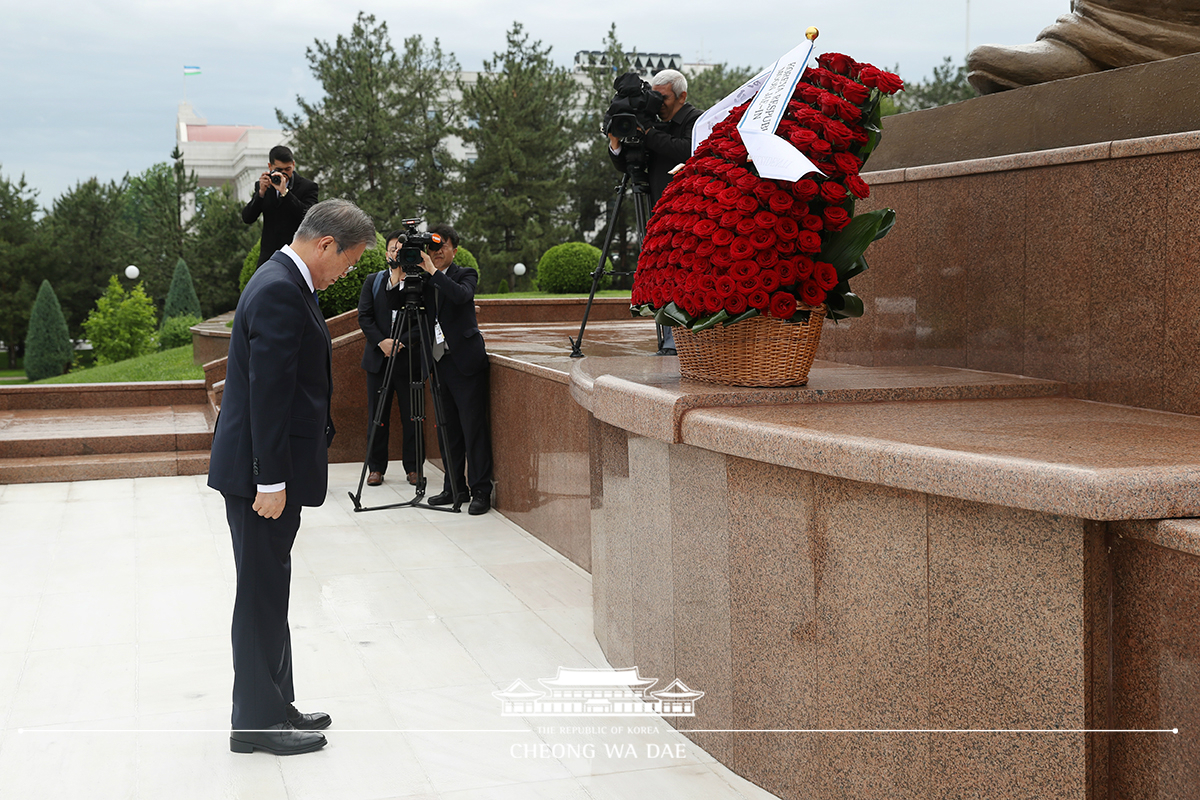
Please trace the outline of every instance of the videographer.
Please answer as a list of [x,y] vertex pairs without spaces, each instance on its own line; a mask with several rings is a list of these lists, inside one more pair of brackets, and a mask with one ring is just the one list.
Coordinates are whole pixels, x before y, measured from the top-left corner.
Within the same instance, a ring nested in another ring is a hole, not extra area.
[[[658,201],[671,178],[669,171],[690,157],[693,126],[702,113],[687,102],[687,80],[678,70],[667,69],[659,72],[649,81],[651,90],[660,94],[664,99],[658,113],[660,122],[643,129],[643,145],[647,151],[647,166],[651,207]],[[609,134],[611,158],[617,170],[623,172],[627,169],[622,143],[613,135]]]
[[275,252],[291,242],[306,213],[318,200],[318,184],[295,173],[295,157],[287,146],[277,145],[268,152],[269,165],[255,184],[252,198],[242,210],[242,221],[249,226],[262,214],[263,224],[258,265],[265,263]]
[[[478,277],[475,270],[463,267],[454,262],[460,240],[458,233],[447,223],[430,227],[429,232],[440,236],[440,245],[422,254],[422,268],[429,277],[424,292],[425,304],[436,316],[435,341],[429,345],[436,360],[440,386],[439,394],[444,414],[445,438],[449,446],[441,451],[446,476],[442,492],[428,500],[430,505],[447,505],[470,498],[469,515],[480,515],[489,511],[493,484],[493,466],[489,424],[489,361],[477,322],[474,300]],[[457,499],[451,487],[452,470],[460,493]]]
[[[640,128],[642,144],[630,146],[645,148],[645,162],[651,210],[658,201],[672,177],[670,170],[690,157],[692,132],[701,112],[687,102],[687,80],[678,70],[665,69],[652,76],[649,88],[663,97],[663,101],[658,111],[659,122]],[[626,172],[629,167],[626,148],[617,137],[609,133],[609,154],[617,171]],[[659,328],[661,336],[658,355],[677,355],[671,327],[664,326]]]
[[416,319],[406,318],[396,348],[397,363],[394,367],[389,385],[383,385],[389,358],[393,349],[391,334],[394,319],[402,302],[396,296],[403,288],[406,277],[398,258],[404,231],[399,230],[387,235],[387,268],[366,278],[363,283],[358,306],[358,321],[366,340],[361,366],[367,373],[368,409],[368,425],[374,424],[377,401],[382,400],[384,408],[368,458],[369,475],[366,483],[371,486],[381,485],[388,466],[389,442],[389,422],[393,392],[397,395],[402,422],[402,461],[409,484],[417,484],[416,441],[421,432],[412,417],[411,383],[425,378],[420,349],[420,330]]

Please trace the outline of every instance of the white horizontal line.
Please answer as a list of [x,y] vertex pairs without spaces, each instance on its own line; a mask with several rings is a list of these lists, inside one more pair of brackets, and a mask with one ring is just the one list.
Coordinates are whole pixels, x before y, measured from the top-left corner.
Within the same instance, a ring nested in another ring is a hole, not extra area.
[[881,733],[1041,733],[1064,734],[1091,733],[1163,733],[1178,734],[1178,728],[1168,729],[700,729],[678,728],[680,733]]
[[[19,728],[18,733],[159,733],[200,733],[209,734],[232,733],[231,729],[92,729],[70,728],[39,728],[33,729]],[[337,733],[535,733],[529,729],[333,729]],[[238,733],[278,733],[280,729],[238,729]]]

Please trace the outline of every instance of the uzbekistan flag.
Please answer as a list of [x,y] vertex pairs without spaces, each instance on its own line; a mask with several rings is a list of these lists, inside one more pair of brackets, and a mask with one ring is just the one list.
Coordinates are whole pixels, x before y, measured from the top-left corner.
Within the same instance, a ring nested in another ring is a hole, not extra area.
[[184,76],[193,75],[200,75],[200,67],[196,66],[184,66]]

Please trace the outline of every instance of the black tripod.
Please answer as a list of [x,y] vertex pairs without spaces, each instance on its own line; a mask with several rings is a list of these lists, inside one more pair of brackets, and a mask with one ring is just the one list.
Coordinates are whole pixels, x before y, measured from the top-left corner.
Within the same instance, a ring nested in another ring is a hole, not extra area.
[[[583,357],[581,346],[584,333],[596,292],[604,275],[634,275],[636,270],[616,271],[605,270],[605,265],[608,259],[623,199],[631,182],[636,231],[639,244],[644,237],[650,213],[649,187],[645,164],[645,150],[640,146],[629,145],[632,151],[627,158],[628,168],[624,174],[621,182],[616,188],[612,212],[609,219],[599,263],[592,275],[593,281],[578,337],[574,339],[568,337],[572,348],[570,356],[575,359]],[[663,334],[660,326],[656,326],[659,349],[663,347]]]
[[[436,360],[431,357],[431,349],[425,344],[433,341],[433,331],[424,302],[424,276],[407,275],[402,288],[403,306],[394,317],[390,332],[392,347],[387,362],[367,442],[367,452],[356,493],[349,493],[357,512],[406,507],[417,507],[454,513],[460,513],[461,500],[456,477],[458,471],[450,461],[454,456],[447,443],[440,393],[440,379]],[[391,386],[396,365],[400,334],[407,329],[405,323],[410,321],[415,326],[420,340],[407,347],[411,419],[418,423],[415,449],[417,484],[414,498],[409,501],[370,507],[362,506],[360,501],[369,466],[370,456],[375,437],[391,402],[388,391]],[[425,413],[424,380],[412,377],[412,358],[421,358],[422,375],[428,374],[435,415],[435,424],[442,452],[447,460],[445,465],[454,499],[453,506],[433,506],[423,501],[426,490],[426,481],[423,470],[424,460],[424,423]],[[419,356],[414,356],[413,349],[419,350]]]

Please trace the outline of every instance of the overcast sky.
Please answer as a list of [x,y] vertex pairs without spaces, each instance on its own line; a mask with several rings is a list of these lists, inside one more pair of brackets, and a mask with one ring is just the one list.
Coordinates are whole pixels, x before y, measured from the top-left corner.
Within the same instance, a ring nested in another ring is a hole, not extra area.
[[[360,9],[386,22],[395,47],[410,34],[439,39],[467,70],[480,70],[483,59],[504,47],[505,33],[515,19],[536,39],[553,46],[552,57],[569,66],[577,50],[598,49],[611,22],[624,46],[644,52],[682,53],[684,60],[764,67],[798,43],[809,24],[821,29],[816,52],[837,51],[884,68],[899,65],[902,78],[921,80],[947,55],[961,62],[967,45],[969,7],[971,43],[1024,44],[1069,8],[1069,0],[824,0],[762,0],[746,4],[724,1],[665,2],[529,0],[443,0],[439,3],[357,2],[322,0],[247,2],[243,0],[113,0],[87,3],[77,0],[0,0],[0,173],[12,180],[23,174],[44,207],[78,182],[93,176],[109,181],[166,160],[175,144],[174,126],[178,104],[185,97],[210,124],[245,124],[277,127],[275,109],[296,112],[295,97],[318,100],[322,92],[310,73],[304,50],[316,39],[329,40],[348,33]],[[182,78],[184,65],[201,66],[200,76]]]

